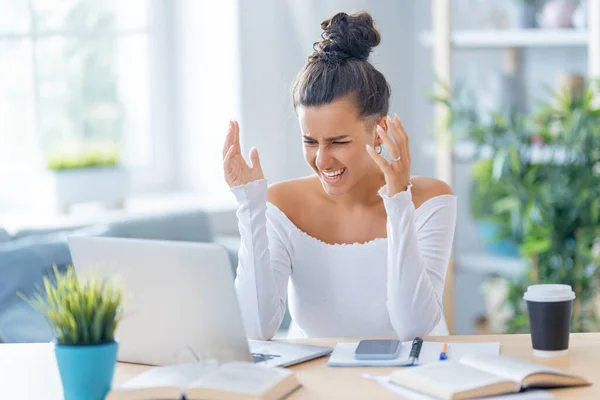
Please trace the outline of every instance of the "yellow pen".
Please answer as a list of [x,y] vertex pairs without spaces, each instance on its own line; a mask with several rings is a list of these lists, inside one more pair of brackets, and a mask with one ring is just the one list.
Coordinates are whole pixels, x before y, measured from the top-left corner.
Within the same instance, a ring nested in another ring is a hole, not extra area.
[[447,347],[447,343],[444,343],[442,347],[442,350],[439,357],[439,360],[447,360],[447,353],[446,355]]

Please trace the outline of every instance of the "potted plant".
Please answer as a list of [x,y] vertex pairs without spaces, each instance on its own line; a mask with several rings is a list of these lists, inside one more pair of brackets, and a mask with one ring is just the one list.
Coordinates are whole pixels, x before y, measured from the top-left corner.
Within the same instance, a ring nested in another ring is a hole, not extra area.
[[536,283],[564,283],[572,286],[577,296],[574,304],[572,327],[573,331],[591,331],[599,328],[596,309],[600,272],[600,108],[594,100],[600,92],[595,81],[580,90],[562,89],[529,115],[484,115],[471,106],[465,106],[458,95],[441,99],[450,109],[449,126],[454,135],[462,136],[473,142],[478,149],[475,155],[473,190],[474,214],[480,219],[494,222],[499,228],[500,236],[514,241],[527,267],[525,273],[516,279],[505,277],[507,295],[503,306],[509,310],[511,315],[506,326],[507,332],[527,332],[529,328],[527,313],[522,296],[527,286]]
[[73,204],[91,202],[98,202],[113,208],[122,208],[128,192],[129,182],[129,175],[127,170],[120,165],[119,151],[113,149],[90,147],[84,150],[75,152],[59,152],[48,155],[47,167],[51,172],[58,211],[66,213]]
[[78,279],[73,268],[69,266],[63,274],[54,266],[54,279],[44,277],[44,289],[39,288],[30,299],[19,293],[20,297],[45,316],[55,334],[54,347],[56,359],[62,383],[65,400],[103,400],[111,388],[117,358],[118,342],[115,338],[115,331],[123,315],[121,291],[120,286],[93,278],[85,281]]

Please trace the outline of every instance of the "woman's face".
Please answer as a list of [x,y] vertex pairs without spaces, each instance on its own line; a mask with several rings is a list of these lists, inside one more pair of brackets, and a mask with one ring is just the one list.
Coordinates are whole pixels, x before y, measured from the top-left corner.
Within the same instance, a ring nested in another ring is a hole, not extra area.
[[377,138],[375,122],[384,124],[385,118],[369,122],[359,116],[359,112],[353,100],[349,98],[334,101],[330,104],[316,107],[312,106],[306,107],[301,106],[297,107],[303,142],[304,156],[306,161],[319,177],[326,192],[331,195],[341,195],[346,193],[367,175],[371,169],[377,166],[366,151],[367,144],[375,147],[381,143],[381,139]]

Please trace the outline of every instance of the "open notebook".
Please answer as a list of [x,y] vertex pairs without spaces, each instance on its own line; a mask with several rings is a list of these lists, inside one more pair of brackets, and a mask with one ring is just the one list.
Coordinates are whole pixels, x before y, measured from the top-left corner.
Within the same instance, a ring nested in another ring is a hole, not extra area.
[[440,399],[457,400],[519,392],[520,390],[535,387],[562,387],[588,385],[588,381],[583,378],[537,364],[499,355],[479,355],[477,356],[467,356],[457,361],[447,361],[399,370],[392,373],[390,380],[399,385]]
[[120,400],[179,399],[183,396],[188,400],[227,400],[231,399],[250,400],[274,400],[284,398],[301,386],[292,370],[275,367],[271,367],[245,362],[233,362],[211,367],[198,363],[182,364],[170,366],[155,367],[137,376],[109,393],[106,400]]
[[[359,360],[355,359],[354,354],[359,342],[338,342],[335,347],[334,350],[328,360],[327,366],[332,367],[392,367],[405,365],[409,357],[412,342],[403,342],[398,355],[395,359],[389,360]],[[500,342],[484,343],[448,343],[447,355],[450,360],[459,359],[468,355],[496,355],[500,354]],[[418,364],[424,364],[434,362],[439,362],[439,355],[442,350],[443,343],[424,341],[419,355]]]

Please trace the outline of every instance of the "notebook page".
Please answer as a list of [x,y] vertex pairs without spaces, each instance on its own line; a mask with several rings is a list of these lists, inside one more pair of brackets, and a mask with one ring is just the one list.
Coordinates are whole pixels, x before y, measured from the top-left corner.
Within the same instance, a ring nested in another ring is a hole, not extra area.
[[[459,360],[468,355],[500,355],[500,342],[462,343],[457,343],[447,342],[447,352],[448,360]],[[443,342],[424,342],[419,359],[419,364],[422,364],[439,361],[439,356],[443,346]],[[410,351],[410,345],[406,345],[404,349],[407,358]]]
[[[457,361],[446,361],[444,362],[434,363],[418,367],[407,368],[396,371],[390,376],[393,382],[405,387],[442,398],[449,398],[452,394],[500,383],[507,382],[507,380],[496,375],[467,366]],[[512,390],[517,392],[519,385],[515,382]]]
[[505,378],[520,382],[528,376],[535,373],[551,373],[559,375],[569,375],[559,370],[554,369],[541,365],[504,356],[496,356],[480,355],[478,356],[468,356],[461,359],[461,363],[501,376]]
[[[338,342],[328,360],[327,365],[334,367],[341,367],[345,366],[352,367],[372,366],[376,367],[397,366],[405,363],[408,359],[412,342],[403,342],[398,357],[392,360],[355,360],[354,354],[359,342]],[[500,342],[484,343],[450,343],[449,341],[447,352],[449,360],[458,360],[467,355],[483,354],[492,355],[498,355],[500,352]],[[442,349],[443,343],[439,342],[424,341],[418,361],[419,365],[426,364],[439,361],[439,355]]]

